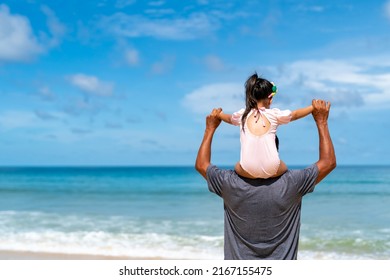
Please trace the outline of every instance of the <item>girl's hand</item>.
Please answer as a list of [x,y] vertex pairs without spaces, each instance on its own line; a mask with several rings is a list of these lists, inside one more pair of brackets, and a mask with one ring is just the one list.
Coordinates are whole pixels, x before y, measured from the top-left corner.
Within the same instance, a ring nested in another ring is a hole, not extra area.
[[222,121],[227,122],[225,123],[231,124],[231,115],[229,114],[225,114],[222,109],[223,108],[219,108],[218,111],[217,118]]
[[223,109],[222,108],[218,108],[218,112],[216,117],[220,119],[221,121],[222,119]]

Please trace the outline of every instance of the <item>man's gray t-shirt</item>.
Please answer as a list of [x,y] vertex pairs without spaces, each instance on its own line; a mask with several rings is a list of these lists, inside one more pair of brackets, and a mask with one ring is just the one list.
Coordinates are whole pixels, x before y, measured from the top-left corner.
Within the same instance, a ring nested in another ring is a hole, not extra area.
[[314,164],[304,170],[289,170],[280,177],[265,179],[249,179],[238,176],[234,170],[223,170],[211,164],[207,169],[207,179],[209,190],[224,199],[224,253],[225,259],[272,259],[276,260],[287,259],[297,259],[300,224],[301,200],[304,195],[313,191],[318,174],[318,165]]

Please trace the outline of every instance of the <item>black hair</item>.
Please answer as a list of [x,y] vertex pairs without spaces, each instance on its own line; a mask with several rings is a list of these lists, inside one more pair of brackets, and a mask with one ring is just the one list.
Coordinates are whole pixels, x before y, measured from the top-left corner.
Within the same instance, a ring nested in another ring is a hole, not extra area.
[[256,72],[249,77],[245,83],[246,108],[243,114],[242,119],[242,128],[244,131],[244,126],[247,116],[252,109],[257,109],[257,102],[264,99],[267,99],[272,92],[273,84],[269,81],[265,79],[258,77]]

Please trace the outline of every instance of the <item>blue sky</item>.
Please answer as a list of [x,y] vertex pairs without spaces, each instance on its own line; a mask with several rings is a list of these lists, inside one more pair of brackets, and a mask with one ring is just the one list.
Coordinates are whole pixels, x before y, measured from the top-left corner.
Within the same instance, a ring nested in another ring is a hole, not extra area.
[[[162,1],[121,0],[113,1],[0,1],[0,165],[193,165],[204,130],[205,117],[213,107],[223,107],[226,113],[236,111],[244,106],[244,81],[255,71],[278,85],[279,90],[273,105],[282,109],[294,109],[309,105],[314,98],[322,98],[333,102],[329,124],[339,164],[390,164],[389,132],[390,104],[390,0],[356,1],[270,1],[228,1],[224,0]],[[314,163],[318,157],[318,143],[317,132],[312,117],[308,117],[279,128],[281,158],[289,165]],[[213,141],[213,163],[221,165],[233,165],[239,158],[239,128],[222,124]]]

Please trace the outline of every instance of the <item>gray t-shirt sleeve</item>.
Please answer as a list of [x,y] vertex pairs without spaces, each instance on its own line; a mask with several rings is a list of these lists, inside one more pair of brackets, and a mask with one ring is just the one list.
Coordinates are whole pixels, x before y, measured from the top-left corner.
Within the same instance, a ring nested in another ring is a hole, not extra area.
[[228,172],[227,170],[223,170],[218,168],[217,166],[210,164],[207,169],[206,172],[206,178],[208,185],[209,190],[214,193],[221,197],[222,197],[223,191],[223,186],[227,181],[225,180]]
[[318,168],[316,164],[312,164],[312,165],[302,170],[296,170],[295,179],[297,184],[298,190],[299,193],[303,196],[309,193],[313,192],[313,191],[315,187],[317,178],[319,173]]

